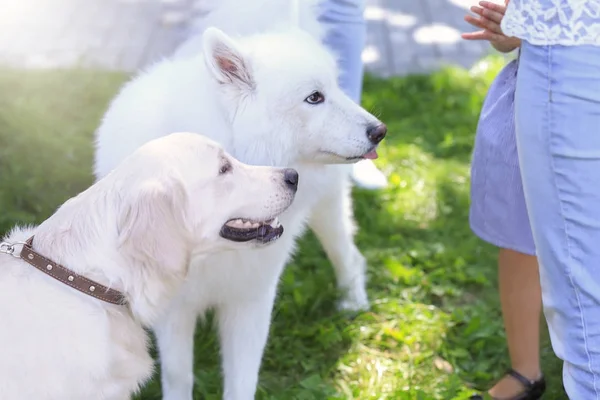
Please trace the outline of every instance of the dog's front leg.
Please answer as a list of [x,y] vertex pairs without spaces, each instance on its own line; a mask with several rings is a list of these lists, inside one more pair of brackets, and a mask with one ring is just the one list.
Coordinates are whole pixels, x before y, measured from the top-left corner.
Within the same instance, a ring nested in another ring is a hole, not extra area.
[[272,293],[262,294],[260,298],[244,302],[240,300],[219,306],[217,310],[218,316],[222,359],[224,378],[224,400],[254,400],[262,356],[268,335],[272,310],[275,294],[275,289]]
[[161,368],[161,379],[163,395],[163,400],[192,400],[194,378],[193,365],[193,359],[194,335],[197,317],[196,310],[191,307],[187,307],[175,301],[171,305],[168,311],[154,327],[159,353]]
[[350,183],[346,177],[338,176],[333,176],[329,183],[327,192],[314,207],[308,224],[318,238],[332,263],[336,274],[337,284],[343,296],[339,306],[341,309],[355,311],[369,309],[369,304],[366,291],[366,260],[356,246],[354,242],[355,223],[354,225]]

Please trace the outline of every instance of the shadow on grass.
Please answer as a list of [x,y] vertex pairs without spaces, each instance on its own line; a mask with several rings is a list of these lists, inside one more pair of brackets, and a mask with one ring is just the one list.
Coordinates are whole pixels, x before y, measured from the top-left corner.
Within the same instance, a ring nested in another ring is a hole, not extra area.
[[[468,228],[468,167],[478,113],[494,68],[475,77],[454,68],[431,75],[382,80],[366,78],[364,104],[388,123],[389,133],[377,164],[390,176],[391,187],[381,192],[355,191],[355,212],[360,228],[356,240],[369,262],[369,294],[373,305],[371,310],[353,317],[336,312],[337,295],[332,267],[312,233],[302,239],[295,258],[283,274],[260,378],[259,399],[463,399],[470,391],[464,383],[486,384],[502,373],[507,360],[496,288],[495,250],[478,240]],[[109,101],[126,76],[98,71],[17,71],[0,69],[0,234],[16,223],[37,223],[48,217],[61,203],[92,183],[92,135]],[[195,345],[195,399],[220,399],[221,379],[217,342],[209,320],[197,330]],[[546,399],[563,398],[557,364],[546,343],[543,349],[545,369],[554,385]],[[140,399],[160,399],[160,385],[156,376],[136,398]]]

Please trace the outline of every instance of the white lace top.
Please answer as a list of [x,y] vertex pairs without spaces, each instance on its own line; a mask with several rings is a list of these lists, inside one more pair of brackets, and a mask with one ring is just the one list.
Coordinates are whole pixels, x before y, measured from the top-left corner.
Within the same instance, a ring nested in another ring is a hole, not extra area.
[[600,46],[600,0],[511,0],[508,5],[501,26],[504,33],[509,36],[515,36],[535,45],[580,45],[587,44]]

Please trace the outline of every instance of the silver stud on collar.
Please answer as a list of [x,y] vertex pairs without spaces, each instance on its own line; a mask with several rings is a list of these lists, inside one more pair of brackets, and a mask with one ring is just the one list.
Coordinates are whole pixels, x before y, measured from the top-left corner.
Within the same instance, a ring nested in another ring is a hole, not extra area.
[[53,266],[50,264],[49,263],[46,267],[46,269],[50,271],[51,269],[52,271]]
[[72,282],[74,280],[74,276],[68,276],[68,281]]
[[96,286],[90,286],[89,289],[91,292],[94,292],[96,288],[94,287]]
[[34,258],[33,254],[28,254],[28,259],[32,260]]

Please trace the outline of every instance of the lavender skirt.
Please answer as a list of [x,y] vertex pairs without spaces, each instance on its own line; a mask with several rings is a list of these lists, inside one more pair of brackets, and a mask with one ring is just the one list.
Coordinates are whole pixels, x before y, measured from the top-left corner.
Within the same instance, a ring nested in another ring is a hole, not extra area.
[[518,61],[514,60],[505,66],[495,79],[490,87],[482,108],[477,130],[471,167],[471,202],[469,219],[471,228],[478,237],[496,246],[513,250],[526,254],[535,255],[535,248],[526,208],[516,146],[514,111],[514,99]]

